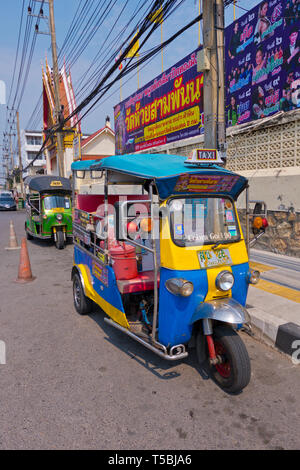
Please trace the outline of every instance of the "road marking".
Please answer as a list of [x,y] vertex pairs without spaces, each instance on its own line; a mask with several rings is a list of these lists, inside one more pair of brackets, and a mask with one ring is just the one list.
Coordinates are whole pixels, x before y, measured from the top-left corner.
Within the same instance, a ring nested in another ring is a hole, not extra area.
[[265,272],[270,271],[275,269],[277,268],[273,266],[269,266],[264,264],[251,261],[250,260],[249,264],[252,269],[255,269],[260,271],[261,272]]
[[260,279],[260,281],[254,286],[257,288],[268,292],[280,296],[298,303],[300,303],[300,292],[296,290],[286,287],[280,285],[273,282],[268,281]]

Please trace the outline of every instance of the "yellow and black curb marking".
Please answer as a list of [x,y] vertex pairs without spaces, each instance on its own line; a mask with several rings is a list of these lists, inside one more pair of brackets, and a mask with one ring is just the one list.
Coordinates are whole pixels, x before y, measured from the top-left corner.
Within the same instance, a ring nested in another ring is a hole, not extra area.
[[[274,282],[261,279],[255,287],[273,294],[278,295],[287,299],[295,302],[300,304],[300,293],[298,290],[283,286]],[[250,261],[249,265],[253,269],[259,270],[261,273],[274,270],[279,268]]]

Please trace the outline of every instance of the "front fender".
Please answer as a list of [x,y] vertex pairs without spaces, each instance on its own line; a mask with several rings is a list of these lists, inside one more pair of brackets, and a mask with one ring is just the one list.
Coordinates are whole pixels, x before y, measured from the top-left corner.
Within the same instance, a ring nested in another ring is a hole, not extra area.
[[199,320],[206,318],[232,324],[241,324],[245,323],[250,322],[250,317],[246,309],[236,301],[231,298],[229,299],[221,299],[210,301],[200,303],[196,309],[191,319],[191,323],[194,323]]

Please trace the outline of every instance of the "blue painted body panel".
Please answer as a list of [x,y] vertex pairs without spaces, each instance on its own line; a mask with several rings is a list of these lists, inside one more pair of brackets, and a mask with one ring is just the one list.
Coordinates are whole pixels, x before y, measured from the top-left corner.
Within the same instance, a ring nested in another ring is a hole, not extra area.
[[[206,270],[175,271],[165,268],[161,268],[160,275],[159,304],[158,341],[167,346],[171,346],[182,343],[187,343],[191,337],[193,326],[191,323],[191,319],[198,304],[204,301],[208,290],[208,284]],[[176,296],[168,291],[165,286],[166,280],[174,277],[192,281],[194,285],[194,290],[191,296],[187,297]]]
[[[173,346],[177,344],[187,344],[191,337],[193,328],[193,321],[195,321],[195,313],[199,304],[205,300],[208,290],[207,270],[191,270],[177,271],[161,267],[160,272],[159,304],[158,323],[158,341],[165,346]],[[95,261],[90,255],[75,245],[74,248],[74,261],[76,265],[85,265],[91,274],[93,287],[98,294],[100,296],[110,304],[125,314],[121,295],[118,289],[114,272],[112,267],[103,265],[96,260],[97,264],[105,269],[105,283],[93,274],[93,264]],[[249,268],[248,262],[231,267],[235,280],[232,290],[232,298],[238,302],[245,307],[248,288],[247,275]],[[194,290],[191,296],[187,297],[177,296],[169,292],[165,287],[165,283],[169,278],[181,278],[193,282]]]
[[107,272],[106,273],[107,282],[101,282],[101,280],[93,274],[93,262],[95,262],[90,255],[82,250],[76,245],[74,245],[74,261],[76,265],[82,264],[88,267],[91,274],[94,289],[97,293],[100,296],[109,303],[119,310],[124,313],[124,309],[122,300],[121,295],[118,289],[114,271],[112,267],[108,266],[105,266],[99,261],[96,262],[99,266],[103,267]]
[[246,301],[248,290],[249,285],[247,281],[247,274],[249,270],[249,262],[238,265],[231,266],[232,271],[235,281],[232,290],[232,298],[239,302],[242,306],[246,306]]
[[[207,270],[201,270],[175,271],[161,267],[159,298],[159,310],[158,341],[166,346],[171,346],[182,343],[186,343],[190,340],[192,333],[194,320],[200,320],[194,316],[199,304],[204,301],[208,291]],[[248,262],[231,267],[235,280],[232,290],[232,298],[245,307],[248,288],[247,275],[249,268]],[[165,286],[166,280],[173,277],[180,278],[192,281],[194,285],[194,290],[191,296],[187,297],[176,296],[168,291]]]

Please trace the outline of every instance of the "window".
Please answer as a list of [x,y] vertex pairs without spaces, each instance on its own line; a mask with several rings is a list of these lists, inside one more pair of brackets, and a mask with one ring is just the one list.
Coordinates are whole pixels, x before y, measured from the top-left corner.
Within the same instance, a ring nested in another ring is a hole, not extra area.
[[70,209],[70,199],[69,197],[59,196],[48,196],[44,198],[44,210],[48,210],[56,208],[61,208]]
[[0,202],[3,203],[12,202],[15,200],[12,198],[13,197],[7,194],[3,194],[5,195],[0,195]]
[[175,198],[170,201],[169,205],[172,237],[176,245],[183,246],[188,246],[217,243],[226,243],[237,241],[241,238],[233,204],[229,198],[213,197],[187,197],[185,198]]
[[[37,153],[38,152],[27,152],[27,158],[28,160],[32,160],[36,157]],[[37,160],[44,160],[45,158],[46,157],[42,154],[38,156]]]
[[42,137],[38,136],[26,136],[26,141],[28,145],[41,145],[42,143]]

